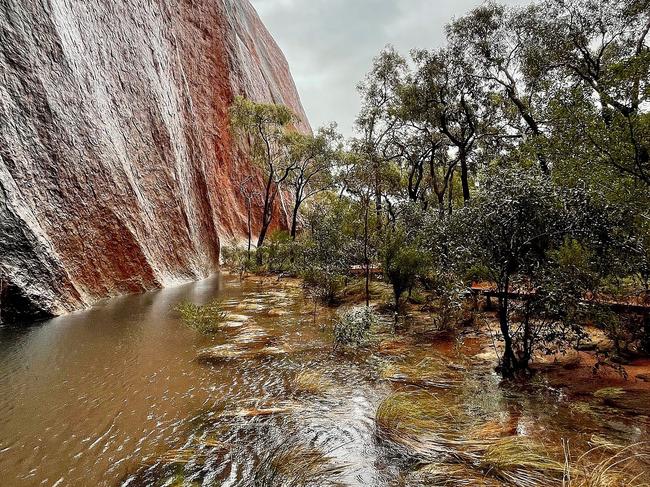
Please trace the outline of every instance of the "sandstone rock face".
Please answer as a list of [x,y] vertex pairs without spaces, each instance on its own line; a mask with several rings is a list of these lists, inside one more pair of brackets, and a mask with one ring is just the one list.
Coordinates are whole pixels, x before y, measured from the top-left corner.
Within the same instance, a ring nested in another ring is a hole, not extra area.
[[245,230],[245,210],[237,189],[237,180],[256,171],[236,150],[228,130],[227,107],[237,93],[254,99],[286,104],[301,118],[300,130],[310,130],[285,59],[247,0],[5,0],[0,3],[0,297],[0,309],[5,316],[22,312],[37,316],[59,314],[85,306],[107,296],[140,291],[206,276],[217,268],[221,243],[242,236]]

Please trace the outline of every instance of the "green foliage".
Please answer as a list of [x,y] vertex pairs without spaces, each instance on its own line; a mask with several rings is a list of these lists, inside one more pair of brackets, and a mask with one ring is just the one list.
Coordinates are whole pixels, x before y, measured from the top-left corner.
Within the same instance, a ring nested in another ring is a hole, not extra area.
[[221,258],[224,266],[229,269],[237,273],[241,276],[247,272],[255,270],[254,252],[249,255],[247,249],[241,247],[235,243],[222,247],[221,252]]
[[309,231],[303,238],[299,240],[300,251],[296,261],[300,269],[300,274],[314,297],[327,304],[334,304],[338,298],[352,265],[361,263],[362,256],[358,250],[359,234],[359,225],[358,216],[353,205],[349,201],[336,199],[333,195],[324,195],[307,215],[307,227]]
[[371,307],[357,307],[340,312],[334,327],[334,338],[336,346],[343,346],[358,347],[364,345],[368,340],[371,327],[376,324],[377,318]]
[[221,325],[227,318],[228,314],[223,308],[223,303],[219,300],[215,300],[205,305],[199,305],[189,302],[184,302],[178,305],[175,309],[180,315],[184,324],[204,334],[210,334],[218,331]]
[[[526,368],[536,350],[553,351],[549,346],[564,347],[568,341],[576,341],[580,335],[575,319],[583,293],[589,288],[588,252],[570,236],[580,235],[581,229],[567,209],[574,196],[554,185],[548,178],[534,170],[515,168],[495,170],[485,182],[484,190],[468,205],[454,215],[449,226],[452,260],[462,276],[472,269],[481,269],[496,286],[499,304],[500,329],[505,339],[505,350],[501,365],[507,373]],[[513,289],[523,294],[525,299],[518,301],[508,298]],[[579,266],[584,275],[578,275]]]
[[345,283],[345,277],[333,271],[313,266],[304,270],[301,274],[304,284],[308,289],[312,297],[321,302],[328,305],[332,305],[336,303],[343,288]]
[[265,246],[257,251],[263,255],[262,261],[264,262],[264,266],[267,271],[276,273],[287,272],[291,272],[293,268],[293,264],[292,260],[296,254],[297,246],[287,231],[276,231],[270,235]]
[[[391,285],[397,310],[405,292],[419,285],[432,294],[437,327],[447,330],[466,318],[464,295],[470,281],[486,282],[496,287],[500,330],[506,349],[502,362],[504,373],[526,368],[536,353],[564,351],[583,336],[582,324],[600,314],[600,323],[621,349],[650,349],[650,319],[646,316],[608,316],[588,301],[590,297],[615,300],[650,300],[650,84],[649,11],[645,2],[596,2],[577,0],[553,0],[511,9],[490,1],[449,24],[446,44],[442,49],[412,51],[410,62],[391,47],[382,50],[359,89],[362,99],[355,137],[344,148],[333,126],[309,136],[290,132],[291,115],[282,108],[237,99],[232,112],[233,126],[249,140],[254,158],[262,163],[269,178],[266,202],[273,201],[281,183],[291,187],[294,198],[291,235],[275,234],[256,254],[260,269],[301,274],[312,296],[329,304],[338,301],[349,278],[380,266]],[[369,301],[370,277],[364,274],[363,291]],[[277,205],[265,205],[265,224],[270,222],[268,211]]]
[[424,272],[426,266],[427,258],[426,254],[413,244],[408,242],[408,238],[403,230],[394,230],[386,234],[382,251],[384,273],[390,282],[393,288],[396,309],[399,309],[401,296],[406,291],[414,287],[418,276]]
[[258,103],[238,95],[230,108],[230,117],[231,125],[236,133],[246,136],[252,145],[252,154],[256,161],[260,162],[263,167],[272,162],[267,158],[275,156],[271,151],[278,151],[282,148],[276,145],[285,135],[285,129],[295,120],[295,116],[288,107],[282,105]]

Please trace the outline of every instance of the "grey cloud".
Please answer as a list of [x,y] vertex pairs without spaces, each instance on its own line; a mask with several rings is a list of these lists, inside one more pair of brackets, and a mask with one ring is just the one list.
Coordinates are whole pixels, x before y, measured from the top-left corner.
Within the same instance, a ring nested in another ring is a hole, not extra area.
[[[355,87],[369,69],[373,58],[386,44],[392,44],[403,54],[414,48],[432,48],[440,46],[444,39],[444,26],[453,18],[461,15],[483,2],[475,0],[251,0],[265,23],[286,55],[308,116],[314,128],[335,120],[344,134],[351,135],[354,120],[360,106]],[[529,0],[506,0],[507,4],[526,4]]]

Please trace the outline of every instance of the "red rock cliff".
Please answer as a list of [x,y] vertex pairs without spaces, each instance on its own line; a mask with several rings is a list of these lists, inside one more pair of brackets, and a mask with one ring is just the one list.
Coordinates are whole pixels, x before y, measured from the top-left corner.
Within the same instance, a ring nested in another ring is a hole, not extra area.
[[247,0],[7,0],[0,3],[0,285],[5,313],[18,309],[38,315],[58,314],[91,304],[99,298],[158,287],[207,276],[218,267],[220,243],[243,235],[246,214],[236,188],[239,178],[256,170],[237,154],[228,131],[227,108],[236,93],[255,99],[286,104],[302,118],[301,130],[310,130],[285,59]]

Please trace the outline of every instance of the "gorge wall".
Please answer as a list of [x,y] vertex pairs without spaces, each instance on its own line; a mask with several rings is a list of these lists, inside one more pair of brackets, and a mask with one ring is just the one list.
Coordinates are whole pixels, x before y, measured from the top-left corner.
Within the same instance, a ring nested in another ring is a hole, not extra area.
[[238,93],[257,100],[286,104],[301,118],[299,130],[310,130],[284,56],[247,0],[5,0],[0,3],[0,291],[3,316],[25,313],[33,317],[55,315],[89,305],[103,297],[144,290],[207,276],[218,267],[220,244],[245,233],[245,210],[237,191],[237,181],[258,171],[239,154],[228,132],[227,107]]

